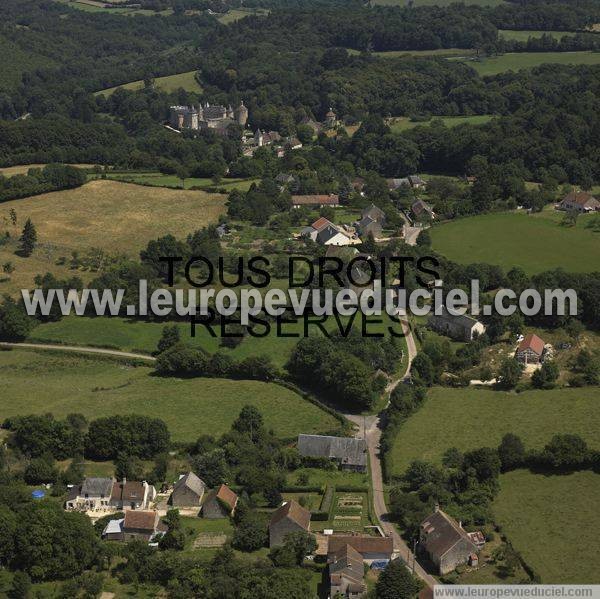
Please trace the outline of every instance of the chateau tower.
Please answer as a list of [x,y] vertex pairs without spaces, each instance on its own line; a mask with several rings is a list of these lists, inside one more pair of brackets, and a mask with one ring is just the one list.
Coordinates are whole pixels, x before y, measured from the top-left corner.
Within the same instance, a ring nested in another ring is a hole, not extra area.
[[248,110],[242,101],[235,111],[235,118],[237,122],[241,127],[245,127],[248,119]]

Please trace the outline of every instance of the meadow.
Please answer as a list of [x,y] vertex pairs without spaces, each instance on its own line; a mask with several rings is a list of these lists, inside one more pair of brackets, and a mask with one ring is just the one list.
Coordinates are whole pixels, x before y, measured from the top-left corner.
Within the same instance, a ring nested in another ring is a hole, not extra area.
[[124,362],[43,351],[20,350],[0,351],[0,372],[3,388],[0,404],[1,419],[14,415],[51,412],[58,418],[74,412],[81,413],[89,419],[118,414],[140,414],[163,419],[168,425],[173,441],[190,442],[202,434],[220,435],[228,430],[244,405],[250,404],[261,410],[267,426],[283,437],[292,437],[301,432],[314,433],[338,429],[339,423],[333,417],[289,390],[272,383],[201,378],[193,379],[160,378],[153,375],[152,369],[144,366],[134,367]]
[[[16,175],[23,174],[27,174],[30,169],[35,168],[42,168],[47,165],[43,163],[33,163],[35,164],[18,165],[6,167],[0,167],[0,174],[6,177],[10,177]],[[79,163],[75,164],[71,164],[69,165],[83,169],[93,169],[96,165],[88,163]]]
[[393,117],[386,122],[393,132],[401,132],[419,126],[426,126],[431,125],[433,121],[442,121],[446,127],[455,127],[464,124],[480,125],[489,122],[493,117],[493,115],[474,115],[470,116],[437,116],[425,121],[413,121],[408,117]]
[[[154,87],[168,93],[174,92],[181,88],[189,92],[201,93],[202,89],[195,76],[197,71],[193,70],[177,74],[154,78]],[[109,96],[119,88],[136,91],[144,88],[144,80],[137,80],[135,81],[126,83],[96,92],[96,95],[103,94],[101,95]]]
[[[455,3],[455,0],[413,0],[413,6],[422,6],[431,5],[446,6]],[[465,0],[465,5],[493,6],[505,4],[505,0]],[[373,4],[389,6],[405,6],[408,4],[407,0],[372,0]]]
[[[465,62],[471,66],[482,76],[490,76],[509,71],[517,71],[523,69],[530,69],[545,64],[554,64],[591,65],[600,64],[600,53],[589,51],[577,51],[573,52],[535,52],[509,53],[498,56],[478,59],[465,59]],[[462,60],[458,58],[449,58],[449,60]]]
[[502,37],[507,40],[511,40],[527,42],[528,38],[539,38],[546,34],[558,40],[565,36],[573,36],[577,34],[577,32],[571,31],[553,31],[531,30],[499,30],[498,33],[499,37]]
[[594,449],[600,449],[597,432],[600,422],[600,412],[597,408],[600,397],[600,388],[592,387],[567,389],[563,388],[542,391],[534,390],[519,393],[470,388],[459,389],[435,387],[429,390],[425,403],[400,429],[392,450],[393,472],[397,476],[403,474],[411,461],[418,459],[439,462],[444,452],[454,446],[463,452],[484,446],[497,446],[505,434],[510,432],[521,436],[527,448],[541,448],[557,433],[575,433],[581,435]]
[[[95,180],[75,189],[49,193],[0,204],[0,222],[11,233],[11,240],[0,248],[0,263],[11,261],[16,269],[8,281],[0,282],[0,293],[14,293],[22,288],[31,288],[35,275],[49,271],[59,276],[70,276],[74,274],[61,259],[69,261],[72,251],[81,252],[91,248],[100,248],[112,254],[120,252],[136,258],[149,240],[170,233],[180,238],[208,224],[217,222],[219,216],[225,212],[225,195],[194,191],[153,188],[107,180]],[[14,255],[22,226],[27,218],[31,218],[37,229],[38,245],[30,258],[24,258]],[[9,223],[9,212],[12,208],[16,211],[18,220],[15,228]],[[76,271],[84,280],[95,274]]]
[[234,9],[231,9],[226,13],[219,16],[216,18],[223,24],[229,24],[244,18],[248,16],[258,16],[267,15],[269,12],[269,10],[262,8],[238,8]]
[[[478,50],[465,48],[442,48],[438,49],[418,50],[397,50],[373,52],[370,54],[383,58],[393,58],[405,56],[414,56],[457,57],[471,56],[476,54]],[[361,55],[360,51],[353,49],[348,49],[348,53],[352,55]]]
[[[166,175],[159,172],[108,172],[107,178],[114,180],[154,186],[181,189],[182,185],[181,179],[174,175]],[[213,187],[223,188],[228,190],[239,189],[243,191],[247,191],[253,183],[258,182],[258,179],[226,178],[220,180],[217,184],[210,178],[187,177],[184,181],[184,188],[189,189],[193,187],[198,187],[202,188]]]
[[172,14],[173,10],[153,11],[155,10],[127,7],[114,7],[99,1],[93,0],[54,0],[60,3],[81,11],[95,13],[100,12],[125,16],[142,15],[147,16],[162,15],[164,16]]
[[600,570],[600,540],[597,533],[600,527],[600,518],[597,507],[597,499],[600,495],[600,475],[589,471],[572,473],[567,475],[549,475],[533,474],[526,470],[518,470],[500,476],[500,491],[493,505],[495,519],[515,548],[540,577],[542,583],[579,584],[597,583]]
[[600,247],[600,236],[587,226],[592,215],[580,216],[575,227],[566,227],[559,224],[565,214],[550,208],[540,213],[529,215],[523,211],[486,214],[456,220],[433,227],[430,232],[434,249],[450,259],[462,263],[484,262],[501,266],[508,270],[517,264],[529,274],[561,267],[570,272],[590,272],[598,269],[598,251]]

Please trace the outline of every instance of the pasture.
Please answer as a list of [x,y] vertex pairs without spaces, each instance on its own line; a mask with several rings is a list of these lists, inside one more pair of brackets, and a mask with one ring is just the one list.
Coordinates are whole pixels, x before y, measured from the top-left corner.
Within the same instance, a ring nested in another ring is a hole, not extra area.
[[[576,51],[574,52],[536,52],[508,53],[503,55],[471,60],[465,58],[465,62],[471,66],[482,76],[490,76],[509,71],[515,71],[533,68],[545,64],[550,64],[591,65],[600,64],[600,53],[589,51]],[[457,58],[449,58],[449,60],[462,60]]]
[[0,351],[0,372],[3,388],[0,403],[2,418],[22,414],[51,412],[58,418],[73,412],[81,413],[89,419],[105,416],[136,413],[163,419],[168,425],[173,441],[190,442],[202,434],[220,435],[228,430],[244,405],[251,404],[260,410],[267,426],[283,437],[293,437],[302,432],[315,433],[337,429],[340,423],[331,416],[287,389],[271,383],[202,378],[192,379],[161,378],[154,376],[151,367],[133,367],[122,361],[101,359],[44,351],[18,350]]
[[170,9],[161,11],[157,11],[132,7],[122,7],[112,6],[103,2],[95,0],[55,0],[55,1],[68,6],[72,8],[86,12],[115,14],[124,16],[141,15],[148,16],[161,15],[165,16],[174,13]]
[[528,215],[523,211],[486,214],[455,220],[433,227],[430,231],[433,248],[450,259],[460,263],[484,262],[501,266],[508,270],[517,264],[529,274],[561,267],[570,272],[590,272],[598,269],[597,255],[600,248],[600,236],[587,226],[593,215],[580,216],[575,227],[566,227],[560,224],[564,213],[548,209],[540,213]]
[[259,8],[237,8],[228,10],[228,12],[218,16],[217,20],[223,24],[229,24],[244,18],[248,16],[263,16],[269,13],[269,9]]
[[495,519],[515,548],[540,577],[543,584],[588,584],[597,583],[600,570],[600,540],[597,533],[600,527],[600,518],[597,507],[597,499],[600,494],[600,475],[589,471],[549,476],[531,473],[524,469],[500,475],[500,491],[493,505]]
[[[59,276],[71,276],[76,273],[84,279],[89,278],[93,273],[69,270],[67,263],[73,251],[84,252],[92,248],[99,248],[111,254],[123,253],[136,258],[149,240],[170,233],[180,238],[208,224],[217,222],[219,215],[225,212],[225,195],[194,191],[146,187],[106,180],[95,180],[75,189],[49,193],[2,203],[0,207],[0,225],[12,235],[9,243],[0,247],[0,263],[11,261],[16,269],[9,279],[0,283],[0,293],[14,293],[22,288],[31,288],[35,275],[49,271]],[[37,228],[38,245],[30,258],[23,258],[15,255],[22,226],[29,217]],[[17,212],[17,226],[13,227],[9,219],[10,208]]]
[[[166,187],[178,189],[182,188],[182,180],[174,175],[166,175],[159,172],[111,172],[107,174],[107,178],[119,181],[162,187]],[[254,182],[259,182],[259,179],[227,178],[222,179],[216,184],[212,179],[208,178],[189,177],[184,180],[184,188],[187,189],[198,187],[202,188],[213,187],[223,188],[228,190],[239,189],[246,192]]]
[[[154,87],[168,93],[174,92],[181,88],[185,91],[199,93],[203,91],[195,76],[197,71],[193,70],[177,74],[154,78]],[[95,95],[103,94],[101,95],[109,96],[120,88],[126,89],[130,91],[136,91],[144,88],[144,80],[137,80],[135,81],[126,83],[96,92]]]
[[544,35],[549,35],[555,39],[560,40],[562,37],[575,35],[579,32],[569,31],[553,31],[531,30],[499,30],[498,33],[499,37],[502,37],[507,40],[521,41],[526,42],[530,38],[540,38]]
[[464,452],[484,446],[497,446],[505,434],[509,432],[520,435],[527,448],[541,448],[557,433],[575,433],[581,435],[594,449],[600,449],[597,431],[600,424],[600,412],[597,408],[600,397],[600,388],[592,387],[567,389],[563,388],[542,391],[534,390],[519,393],[470,388],[458,389],[435,387],[429,390],[427,398],[422,407],[402,425],[392,450],[393,472],[396,476],[403,474],[411,461],[418,459],[439,463],[444,452],[453,446]]
[[[30,169],[35,168],[42,168],[47,165],[43,163],[36,163],[34,164],[18,165],[6,167],[0,167],[0,174],[6,177],[10,177],[16,175],[23,174],[27,174]],[[83,169],[93,169],[96,165],[88,163],[80,163],[76,164],[69,164],[69,166],[77,167]]]

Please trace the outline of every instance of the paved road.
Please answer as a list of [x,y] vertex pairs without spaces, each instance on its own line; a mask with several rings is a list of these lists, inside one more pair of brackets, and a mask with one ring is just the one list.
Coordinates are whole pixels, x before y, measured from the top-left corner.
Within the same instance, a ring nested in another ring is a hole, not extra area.
[[155,357],[148,355],[109,349],[80,346],[73,346],[54,344],[24,343],[0,342],[0,347],[7,347],[36,349],[47,350],[54,350],[71,352],[97,354],[112,356],[122,358],[146,360],[147,361],[156,361]]
[[[381,526],[385,533],[392,536],[395,549],[412,570],[414,559],[412,552],[397,531],[395,526],[389,519],[389,511],[385,503],[385,498],[381,462],[379,454],[380,442],[382,433],[381,414],[366,416],[350,414],[343,415],[358,426],[357,435],[366,438],[369,455],[372,488],[373,504],[376,517],[380,520]],[[409,376],[410,368],[412,362],[417,353],[416,344],[409,324],[406,319],[402,319],[402,326],[407,342],[408,364],[404,376],[389,383],[386,390],[389,394],[395,387]],[[414,567],[415,574],[423,580],[428,588],[432,588],[437,582],[435,578],[427,573],[416,561]]]

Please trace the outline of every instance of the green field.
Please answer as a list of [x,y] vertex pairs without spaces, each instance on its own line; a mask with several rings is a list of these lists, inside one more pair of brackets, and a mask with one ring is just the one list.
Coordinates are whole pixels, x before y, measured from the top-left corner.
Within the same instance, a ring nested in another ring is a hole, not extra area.
[[500,492],[493,505],[495,519],[515,548],[540,577],[542,583],[583,584],[597,584],[600,570],[600,539],[598,535],[600,520],[597,503],[600,492],[600,475],[587,471],[568,475],[548,476],[531,473],[525,469],[500,475]]
[[[202,88],[195,77],[197,71],[193,70],[187,72],[155,78],[154,85],[156,88],[168,93],[174,92],[183,87],[184,91],[200,93]],[[137,80],[102,90],[96,92],[96,95],[101,94],[108,96],[112,94],[116,89],[121,88],[133,91],[143,89],[144,85],[144,80]]]
[[334,418],[292,392],[277,385],[253,381],[240,381],[201,378],[185,380],[155,377],[150,367],[131,367],[121,361],[104,360],[68,354],[20,350],[0,351],[0,374],[3,390],[0,400],[0,413],[3,418],[16,415],[51,412],[59,418],[73,412],[83,413],[88,419],[111,415],[134,413],[161,418],[166,422],[175,441],[190,442],[202,434],[219,435],[227,431],[243,406],[250,403],[262,412],[267,426],[283,437],[292,437],[301,432],[309,433],[336,429],[340,425]]
[[[471,66],[482,76],[488,76],[510,71],[533,68],[547,63],[558,64],[587,65],[600,64],[600,53],[588,51],[578,51],[576,52],[536,52],[508,53],[500,56],[480,59],[478,60],[465,60],[465,62]],[[450,58],[450,60],[460,60],[454,59]]]
[[528,448],[541,448],[557,433],[575,433],[581,435],[594,449],[600,449],[600,442],[597,432],[600,425],[600,388],[560,389],[514,393],[472,388],[457,389],[436,387],[429,390],[427,399],[422,407],[401,427],[392,451],[393,467],[395,475],[401,475],[413,459],[420,459],[437,462],[448,448],[455,447],[462,451],[483,447],[497,446],[504,434],[511,432],[520,435]]
[[248,16],[257,15],[255,16],[267,15],[269,12],[269,10],[261,8],[238,8],[236,9],[231,9],[226,13],[218,16],[218,20],[223,24],[228,24],[239,20]]
[[431,228],[432,248],[452,260],[462,263],[484,262],[501,266],[508,269],[518,265],[530,274],[561,267],[570,272],[589,272],[599,269],[598,252],[600,248],[600,235],[585,227],[592,215],[580,216],[575,227],[564,227],[560,223],[565,213],[550,209],[530,216],[523,212],[497,213],[474,216],[445,223]]
[[[474,55],[477,51],[475,49],[453,48],[439,48],[441,49],[425,50],[400,50],[373,52],[370,54],[383,58],[393,58],[405,56],[426,56],[449,57],[462,57]],[[361,55],[360,51],[351,48],[347,51],[352,55]]]
[[528,38],[539,38],[545,35],[549,35],[558,40],[559,40],[564,36],[572,36],[577,34],[577,32],[571,31],[553,31],[531,30],[499,30],[498,33],[499,37],[503,37],[507,40],[511,40],[527,42]]
[[94,0],[54,0],[73,8],[87,12],[99,12],[122,15],[126,16],[139,15],[149,16],[160,15],[166,16],[172,14],[173,10],[153,11],[155,10],[125,7],[106,7],[103,2],[97,2]]
[[[413,0],[413,5],[416,6],[434,5],[443,6],[447,6],[456,2],[456,0]],[[464,0],[464,5],[493,6],[505,4],[505,0]],[[405,6],[408,4],[407,0],[372,0],[372,3],[377,5],[396,6]]]
[[21,78],[23,73],[40,68],[51,67],[56,64],[52,59],[23,49],[12,41],[0,35],[0,52],[3,64],[0,70],[0,90],[5,89],[13,89],[21,83]]
[[[129,172],[121,173],[113,173],[111,172],[106,175],[108,179],[160,187],[181,188],[181,179],[173,175],[165,175],[159,172],[145,172],[133,173]],[[198,187],[202,188],[213,187],[224,188],[229,190],[236,189],[247,191],[254,182],[258,182],[258,179],[224,178],[216,185],[211,178],[188,177],[184,182],[185,189],[189,189],[193,187]],[[98,178],[95,174],[90,178]]]
[[388,124],[393,132],[401,132],[419,126],[426,126],[431,125],[433,121],[441,120],[446,127],[453,127],[465,124],[479,125],[489,122],[493,117],[493,115],[475,115],[471,116],[455,116],[441,117],[437,116],[425,121],[413,121],[408,117],[393,117],[388,120]]

